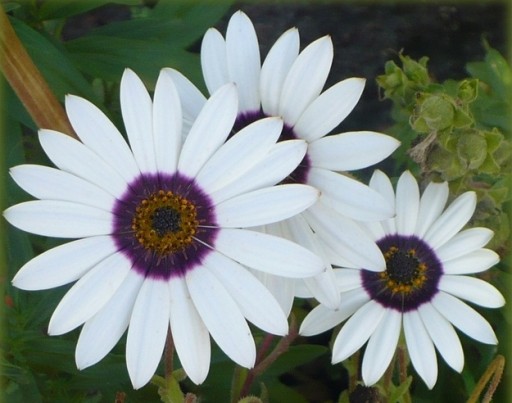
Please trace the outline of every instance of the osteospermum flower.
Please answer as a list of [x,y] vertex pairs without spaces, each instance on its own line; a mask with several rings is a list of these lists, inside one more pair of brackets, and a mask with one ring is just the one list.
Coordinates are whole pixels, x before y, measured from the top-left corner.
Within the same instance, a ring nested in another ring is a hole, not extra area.
[[[391,154],[400,145],[397,140],[381,133],[367,131],[349,132],[325,136],[343,121],[356,105],[363,91],[365,80],[360,78],[350,78],[337,83],[322,93],[333,60],[333,46],[330,37],[326,36],[316,40],[299,53],[300,42],[298,29],[293,28],[285,32],[272,47],[262,64],[260,58],[258,39],[252,22],[243,12],[238,11],[230,18],[225,39],[214,27],[208,30],[203,40],[201,50],[201,61],[204,78],[208,89],[211,94],[227,82],[236,82],[239,93],[240,104],[234,130],[238,131],[257,119],[272,116],[279,116],[285,121],[280,140],[303,139],[308,142],[308,151],[298,166],[283,182],[309,184],[320,190],[324,205],[334,209],[348,218],[362,220],[377,220],[390,217],[393,211],[379,193],[349,176],[337,172],[361,169],[379,162]],[[283,236],[287,236],[320,254],[324,253],[317,245],[314,234],[308,224],[300,221],[287,224],[265,230]],[[307,282],[307,286],[319,300],[336,307],[339,302],[330,268],[327,264],[326,273]],[[187,123],[193,121],[205,98],[181,73],[175,72],[175,78],[179,89],[190,102],[186,104],[184,113]],[[265,275],[267,284],[280,300],[285,311],[290,311],[294,293],[294,283]],[[354,254],[355,265],[369,265],[380,268],[382,262]],[[349,246],[357,235],[350,234],[348,228],[338,241]],[[370,240],[356,240],[360,243],[369,244]],[[322,208],[318,203],[311,208]]]
[[210,335],[229,357],[242,366],[253,367],[255,360],[255,345],[246,319],[267,332],[282,335],[287,334],[287,321],[276,300],[246,267],[292,277],[316,275],[322,268],[322,262],[313,253],[287,240],[243,229],[284,219],[305,209],[318,198],[317,189],[303,185],[274,185],[288,175],[303,157],[306,146],[301,140],[275,144],[283,127],[280,119],[272,118],[256,122],[227,141],[237,114],[237,93],[234,84],[223,86],[206,102],[183,144],[181,138],[181,103],[169,72],[164,69],[160,74],[152,101],[141,80],[131,70],[126,70],[121,81],[121,109],[131,149],[111,122],[92,103],[75,96],[66,97],[67,114],[82,143],[52,130],[41,130],[38,135],[43,149],[58,169],[35,165],[24,165],[12,168],[11,175],[22,188],[40,200],[24,202],[3,212],[9,222],[22,230],[51,237],[81,238],[45,252],[24,265],[12,281],[15,286],[28,290],[47,289],[78,280],[61,300],[49,323],[49,335],[60,335],[83,325],[76,349],[76,362],[79,369],[93,365],[108,353],[127,329],[126,358],[129,375],[135,388],[145,385],[154,373],[161,357],[169,327],[182,365],[193,382],[201,383],[207,375],[210,361]]
[[[373,237],[386,262],[386,271],[374,271],[363,269],[335,269],[342,304],[335,311],[320,304],[305,318],[300,330],[302,335],[313,335],[327,330],[348,319],[337,336],[333,346],[332,361],[336,363],[345,360],[367,342],[362,365],[362,377],[367,386],[376,383],[383,374],[393,357],[402,327],[411,363],[428,387],[433,388],[437,378],[436,348],[450,367],[461,373],[464,362],[463,350],[454,326],[472,338],[487,344],[497,344],[494,331],[486,320],[463,300],[485,307],[496,308],[504,305],[504,298],[497,289],[485,281],[468,275],[485,271],[500,260],[496,253],[483,247],[491,238],[494,232],[485,228],[462,229],[472,216],[476,205],[475,192],[467,192],[458,197],[444,210],[448,195],[448,183],[429,183],[421,197],[416,179],[408,172],[402,173],[395,194],[389,178],[380,171],[376,171],[369,184],[395,206],[396,217],[379,223],[365,223],[365,230]],[[336,228],[336,217],[328,217],[329,225]]]

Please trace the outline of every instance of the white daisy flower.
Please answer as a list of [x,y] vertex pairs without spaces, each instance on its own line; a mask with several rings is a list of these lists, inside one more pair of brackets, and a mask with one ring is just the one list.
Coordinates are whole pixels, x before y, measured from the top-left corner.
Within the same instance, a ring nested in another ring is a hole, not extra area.
[[[500,257],[493,251],[484,248],[494,233],[485,228],[462,229],[473,215],[476,204],[475,192],[467,192],[458,197],[444,210],[449,191],[447,183],[429,183],[420,198],[419,186],[410,172],[401,174],[395,193],[388,177],[380,171],[376,171],[369,184],[395,206],[396,214],[395,218],[376,223],[365,223],[364,228],[374,239],[386,262],[386,270],[381,272],[363,269],[336,269],[335,273],[342,300],[336,311],[320,305],[308,314],[301,326],[300,333],[307,336],[326,331],[346,320],[333,345],[332,362],[337,363],[346,359],[368,342],[362,364],[362,376],[366,385],[372,385],[379,380],[389,365],[395,351],[402,327],[409,355],[414,368],[429,388],[433,388],[437,379],[436,349],[450,367],[461,373],[464,363],[464,354],[454,326],[472,338],[486,344],[497,344],[494,331],[486,320],[463,300],[488,308],[499,308],[505,303],[504,298],[497,289],[485,281],[468,275],[485,271],[498,262]],[[336,217],[320,217],[336,231]]]
[[[244,229],[285,219],[300,212],[316,201],[319,191],[309,186],[296,184],[272,186],[287,176],[304,156],[306,146],[304,141],[277,142],[283,124],[278,118],[263,119],[247,127],[227,141],[237,114],[237,92],[233,83],[223,86],[205,103],[184,142],[181,137],[182,121],[181,102],[169,71],[165,69],[160,74],[152,101],[141,80],[130,70],[125,71],[121,84],[121,106],[130,148],[119,132],[100,110],[84,99],[74,96],[66,97],[67,114],[82,143],[52,130],[41,130],[38,135],[43,149],[58,169],[35,165],[13,167],[10,173],[19,186],[40,200],[19,203],[3,213],[11,224],[25,231],[51,237],[79,239],[49,250],[25,264],[13,279],[14,286],[28,290],[48,289],[78,280],[61,300],[49,322],[49,335],[60,335],[83,325],[76,349],[76,363],[80,370],[98,362],[109,352],[128,328],[126,351],[127,368],[134,387],[139,389],[149,381],[159,364],[169,327],[182,365],[193,382],[201,383],[207,375],[210,361],[210,335],[227,355],[242,367],[253,367],[255,360],[255,345],[247,320],[267,332],[283,336],[288,331],[287,318],[272,295],[245,267],[290,277],[310,277],[323,270],[323,263],[313,253],[288,240]],[[264,165],[272,174],[256,169]]]
[[[299,32],[295,27],[287,31],[274,43],[262,65],[260,57],[258,40],[252,21],[242,12],[238,10],[230,19],[225,39],[214,27],[208,30],[202,42],[201,59],[204,78],[210,94],[230,81],[237,83],[240,101],[234,132],[263,117],[278,116],[284,120],[284,126],[279,140],[302,139],[308,142],[308,150],[300,164],[283,182],[310,184],[320,190],[323,203],[351,219],[366,220],[378,220],[391,217],[392,209],[379,193],[349,176],[337,172],[365,168],[381,161],[392,153],[400,145],[397,140],[381,133],[366,131],[340,133],[327,136],[355,107],[363,91],[365,80],[360,78],[350,78],[339,82],[322,93],[333,60],[333,45],[329,36],[316,40],[299,53]],[[174,71],[178,89],[189,102],[184,106],[185,128],[193,121],[205,99],[192,83],[179,73]],[[306,285],[317,299],[334,307],[339,304],[339,295],[333,285],[334,281],[330,266],[326,265],[326,273],[308,281]],[[300,220],[295,223],[289,223],[266,230],[283,235],[290,234],[295,241],[313,249],[317,253],[323,253],[316,246],[315,236],[308,223]],[[265,281],[282,303],[283,307],[288,313],[292,305],[295,287],[290,281],[265,275]],[[354,265],[371,265],[383,269],[384,263],[356,255]],[[338,241],[349,246],[355,237],[347,232]],[[360,243],[369,244],[371,240],[363,239]],[[311,208],[321,208],[316,204]]]

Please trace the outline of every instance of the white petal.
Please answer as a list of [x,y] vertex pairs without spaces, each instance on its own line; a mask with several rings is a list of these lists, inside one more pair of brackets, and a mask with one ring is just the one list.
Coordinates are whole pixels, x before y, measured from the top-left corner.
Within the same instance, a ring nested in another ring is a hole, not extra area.
[[122,253],[118,252],[104,259],[82,277],[64,296],[55,310],[50,320],[48,331],[49,335],[59,335],[70,331],[81,325],[99,311],[110,299],[124,280],[131,269],[131,263]]
[[440,289],[455,296],[484,307],[493,308],[499,308],[505,304],[505,300],[499,291],[493,286],[485,281],[477,278],[457,275],[444,275],[440,280],[438,287]]
[[429,389],[432,389],[436,383],[438,371],[436,354],[432,340],[428,334],[418,312],[413,311],[403,314],[403,323],[404,331],[408,352],[412,363],[416,371],[423,380]]
[[203,77],[209,93],[212,94],[223,85],[230,82],[227,64],[226,43],[219,31],[214,28],[211,28],[207,30],[202,41],[200,54]]
[[100,236],[81,239],[58,246],[47,251],[34,258],[25,264],[18,272],[12,280],[13,285],[24,290],[38,290],[54,288],[74,281],[80,278],[89,270],[103,260],[116,251],[116,247],[110,236]]
[[291,28],[281,35],[269,51],[261,68],[260,87],[261,101],[263,112],[269,115],[279,115],[278,106],[282,88],[286,77],[293,63],[296,59],[299,53],[299,48],[300,44],[299,33],[296,28]]
[[211,335],[221,349],[234,361],[243,367],[250,368],[254,366],[256,355],[256,349],[249,326],[236,303],[216,277],[207,269],[207,268],[203,267],[197,270],[191,270],[186,275],[186,280],[190,294],[195,306]]
[[287,318],[289,316],[292,309],[296,291],[296,287],[298,280],[288,278],[280,276],[272,275],[272,274],[250,269],[252,274],[267,288],[278,303],[281,309]]
[[181,149],[182,123],[181,103],[178,92],[172,80],[172,75],[167,69],[163,69],[160,73],[155,89],[154,96],[153,114],[152,117],[156,166],[159,172],[169,173],[170,174],[176,171],[178,156]]
[[139,175],[139,170],[133,156],[133,154],[128,145],[119,131],[109,119],[105,116],[103,112],[90,102],[82,98],[72,95],[66,95],[65,102],[67,114],[74,129],[83,143],[91,150],[101,157],[105,163],[109,164],[126,182],[130,182],[133,178]]
[[95,364],[105,357],[112,349],[127,329],[135,300],[142,284],[144,278],[136,273],[132,271],[126,277],[124,281],[103,308],[90,319],[86,321],[80,333],[76,348],[75,357],[77,368],[81,370]]
[[288,184],[264,188],[235,197],[219,204],[215,208],[216,221],[222,227],[229,227],[234,228],[245,227],[249,227],[268,224],[286,219],[295,215],[305,210],[317,201],[319,194],[318,190],[310,186],[298,184]]
[[174,345],[182,366],[188,376],[194,383],[199,384],[206,379],[209,369],[211,354],[211,350],[209,332],[202,320],[193,303],[185,281],[183,278],[176,278],[169,281],[170,305],[170,324]]
[[311,159],[312,166],[335,171],[350,171],[365,168],[375,164],[383,160],[391,154],[401,143],[392,137],[377,132],[361,131],[359,132],[349,132],[327,136],[311,142],[308,149],[308,155]]
[[266,332],[283,336],[288,333],[288,325],[286,317],[278,303],[268,289],[245,268],[230,259],[219,253],[215,253],[208,254],[204,264],[217,278],[237,304],[245,318],[258,327]]
[[243,12],[239,11],[234,13],[229,22],[226,34],[226,47],[227,61],[230,80],[236,83],[239,93],[239,111],[256,111],[260,109],[259,85],[260,71],[260,57],[258,39],[253,25],[250,19]]
[[374,332],[381,320],[385,320],[386,316],[387,310],[377,303],[371,300],[364,305],[354,313],[342,328],[335,340],[333,346],[332,363],[337,363],[342,361],[350,356],[366,343],[369,338]]
[[4,216],[9,223],[27,232],[45,236],[65,238],[76,238],[99,235],[105,235],[110,233],[112,229],[112,214],[104,210],[70,202],[59,201],[35,200],[21,203],[11,207],[4,211]]
[[423,322],[430,337],[438,350],[448,365],[459,373],[462,371],[464,363],[464,356],[461,343],[459,338],[450,322],[443,317],[432,305],[427,303],[420,306],[418,309],[419,314]]
[[66,135],[50,130],[39,130],[39,140],[45,152],[55,165],[62,170],[71,173],[84,179],[100,187],[104,190],[116,197],[121,195],[126,191],[127,183],[120,174],[104,161],[94,152],[78,141]]
[[397,231],[400,235],[412,235],[415,231],[419,208],[420,198],[418,185],[415,179],[409,171],[405,171],[400,177],[397,184],[396,195],[396,216],[395,220]]
[[128,371],[134,389],[138,389],[147,384],[155,373],[161,358],[169,328],[170,302],[169,290],[167,282],[146,278],[140,290],[134,305],[130,321],[126,345],[126,359]]
[[39,199],[44,199],[68,201],[91,206],[110,211],[115,202],[115,198],[110,194],[99,187],[79,177],[57,169],[49,167],[37,165],[22,165],[11,168],[10,173],[12,177],[18,185],[33,196]]
[[476,193],[472,192],[466,192],[453,201],[452,203],[436,221],[432,225],[426,233],[424,239],[433,249],[437,249],[454,236],[469,220],[472,216],[476,206]]
[[317,274],[324,270],[323,263],[321,259],[308,250],[290,241],[275,236],[247,230],[233,229],[221,229],[219,232],[215,241],[215,249],[238,262],[251,268],[269,273],[286,277],[297,278],[309,277]]
[[175,86],[180,96],[183,119],[183,130],[186,135],[202,109],[206,102],[206,98],[193,83],[189,80],[180,72],[171,68],[165,68],[166,72],[171,75]]
[[460,232],[435,251],[436,254],[441,261],[445,263],[449,260],[457,258],[467,254],[469,252],[475,251],[483,247],[491,240],[493,233],[490,229],[484,228],[471,228]]
[[364,268],[368,270],[377,271],[384,271],[386,266],[384,258],[381,251],[375,243],[355,222],[344,217],[318,202],[307,211],[305,216],[308,222],[319,236],[322,241],[336,253],[341,255],[345,259],[352,263],[352,267]]
[[421,197],[417,223],[415,234],[420,238],[424,236],[431,226],[434,221],[440,216],[447,202],[449,194],[449,190],[447,182],[441,183],[435,183],[431,182],[425,189]]
[[217,150],[201,169],[197,175],[196,179],[200,185],[210,193],[212,193],[232,182],[244,174],[265,157],[274,145],[279,137],[283,126],[283,123],[281,119],[273,117],[259,120],[245,127],[238,132]]
[[298,165],[302,161],[307,149],[307,145],[305,141],[299,140],[290,140],[277,143],[267,154],[261,161],[254,165],[251,169],[231,183],[227,187],[214,192],[211,196],[217,203],[240,194],[263,187],[274,185],[287,177]]
[[153,134],[152,114],[152,101],[141,79],[131,69],[125,69],[121,80],[120,89],[120,100],[123,119],[127,135],[137,164],[141,172],[149,172],[154,173],[157,169],[156,164]]
[[341,268],[342,269],[335,269],[333,270],[336,280],[337,285],[340,292],[346,292],[357,288],[361,288],[362,286],[361,274],[361,270],[357,269]]
[[486,344],[497,344],[497,338],[490,324],[475,310],[457,298],[451,295],[441,291],[436,295],[432,301],[432,305],[449,321],[456,327],[463,332],[474,339]]
[[319,189],[322,194],[321,200],[327,205],[345,216],[354,219],[364,221],[372,221],[379,220],[391,217],[393,213],[392,207],[387,203],[383,196],[374,190],[356,180],[344,175],[327,170],[318,168],[311,168],[307,183]]
[[381,320],[368,342],[364,355],[362,367],[362,376],[365,384],[369,386],[378,382],[388,367],[394,355],[398,341],[401,329],[401,319],[402,315],[398,312],[393,310],[387,310],[384,320]]
[[449,274],[467,274],[485,271],[499,262],[499,255],[494,251],[487,249],[479,249],[456,258],[443,262],[443,272]]
[[[385,199],[387,204],[392,207],[393,212],[395,212],[395,194],[393,186],[389,178],[383,172],[379,170],[375,170],[370,180],[369,185],[370,188],[375,190],[381,194]],[[383,229],[386,234],[395,234],[396,230],[395,219],[391,218],[383,221],[380,223]],[[374,239],[380,239],[379,237]],[[378,233],[380,231],[377,229]]]
[[299,55],[293,64],[284,82],[279,105],[279,111],[285,122],[290,126],[294,126],[297,121],[306,108],[320,93],[326,81],[332,63],[333,55],[333,47],[331,39],[328,35],[313,42],[304,49]]
[[237,98],[236,89],[234,85],[230,83],[220,88],[207,102],[194,123],[183,145],[178,164],[178,169],[181,173],[193,178],[213,154],[225,141],[229,134],[233,126],[237,112]]
[[357,289],[344,293],[343,293],[340,305],[338,309],[334,310],[322,305],[317,306],[306,316],[301,325],[299,333],[304,336],[312,336],[326,331],[336,326],[349,317],[360,308],[369,301],[369,298],[363,289]]
[[[365,84],[365,80],[360,78],[348,78],[334,85],[324,92],[309,105],[295,125],[294,130],[300,138],[305,138],[308,142],[312,142],[326,135],[343,121],[353,109],[359,100],[363,91]],[[357,147],[357,143],[351,143],[352,148]],[[355,155],[348,154],[353,161]],[[364,137],[359,139],[364,142]],[[365,155],[370,154],[370,152],[365,152]],[[349,170],[345,168],[340,170]]]

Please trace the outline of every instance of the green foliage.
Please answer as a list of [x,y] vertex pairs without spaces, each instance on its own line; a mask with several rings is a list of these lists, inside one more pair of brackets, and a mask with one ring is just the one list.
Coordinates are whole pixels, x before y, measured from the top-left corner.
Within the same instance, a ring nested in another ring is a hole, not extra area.
[[512,108],[512,71],[503,57],[495,50],[487,46],[487,52],[484,61],[469,63],[467,68],[471,76],[458,81],[448,80],[442,83],[436,83],[429,76],[426,56],[417,61],[399,53],[400,66],[392,61],[386,62],[385,73],[376,79],[385,97],[393,102],[392,114],[396,124],[389,130],[404,143],[400,151],[396,155],[396,173],[408,168],[426,179],[448,181],[453,197],[469,190],[477,191],[478,205],[472,225],[489,227],[495,231],[495,236],[490,244],[491,248],[504,252],[509,235],[510,219],[506,212],[506,205],[511,199],[510,189],[512,152],[512,120],[510,112]]

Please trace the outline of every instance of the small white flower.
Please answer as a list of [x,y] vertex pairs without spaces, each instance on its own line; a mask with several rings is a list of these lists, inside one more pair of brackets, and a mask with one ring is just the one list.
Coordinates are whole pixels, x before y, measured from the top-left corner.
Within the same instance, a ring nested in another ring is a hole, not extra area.
[[[323,270],[323,264],[313,253],[287,240],[244,229],[285,219],[302,211],[318,199],[318,190],[306,185],[274,185],[286,177],[305,154],[305,141],[292,141],[276,144],[282,128],[282,121],[277,118],[263,119],[245,128],[227,141],[237,114],[237,92],[233,83],[222,86],[202,107],[186,139],[182,142],[182,104],[169,71],[165,69],[160,74],[152,101],[141,80],[130,70],[126,70],[121,81],[121,106],[130,148],[119,132],[100,110],[84,99],[72,95],[66,98],[67,114],[82,143],[55,131],[41,130],[39,136],[42,148],[58,169],[36,165],[23,165],[12,168],[11,175],[22,188],[40,200],[19,203],[3,213],[11,224],[28,232],[53,237],[79,239],[49,250],[25,264],[12,281],[15,286],[28,290],[48,289],[78,280],[61,300],[50,321],[49,334],[57,336],[83,325],[76,349],[76,362],[80,370],[98,362],[109,352],[128,328],[126,355],[128,371],[135,389],[144,386],[155,372],[161,357],[169,327],[182,365],[193,382],[200,383],[207,377],[210,361],[210,334],[222,350],[235,362],[245,367],[253,367],[255,360],[255,344],[246,319],[267,332],[280,335],[287,334],[287,319],[275,299],[246,267],[290,277],[310,277]],[[262,177],[255,167],[264,165],[272,168],[272,176]]]
[[[351,219],[364,220],[378,220],[391,217],[392,209],[379,193],[349,176],[338,172],[365,168],[381,161],[392,153],[399,146],[399,141],[381,133],[366,131],[340,133],[327,136],[355,107],[363,91],[365,80],[360,78],[351,78],[341,81],[322,92],[331,67],[333,56],[333,46],[330,37],[326,36],[316,40],[299,53],[299,32],[295,27],[287,31],[275,42],[262,64],[260,57],[258,39],[252,22],[243,12],[238,11],[230,18],[225,39],[214,27],[208,30],[202,42],[201,59],[203,74],[208,90],[212,93],[227,82],[236,82],[239,93],[239,109],[234,129],[235,133],[255,120],[275,115],[283,119],[284,126],[279,140],[302,139],[308,142],[307,152],[298,166],[283,182],[309,184],[320,190],[322,203]],[[308,222],[301,219],[263,230],[288,237],[322,255],[323,253]],[[308,281],[306,286],[317,299],[334,307],[339,304],[339,297],[334,285],[334,279],[330,265],[326,262],[326,272]],[[205,99],[192,83],[179,73],[174,71],[178,89],[190,101],[184,106],[185,128],[193,121]],[[293,282],[264,274],[262,279],[279,299],[285,311],[289,312],[296,292]],[[347,243],[347,249],[356,235],[350,234],[350,222],[345,233],[338,239],[338,243]],[[367,259],[355,255],[354,265],[367,263]],[[317,202],[309,210],[320,208]],[[373,261],[372,265],[377,266],[382,262]],[[370,242],[365,238],[362,243]]]
[[[487,228],[474,228],[461,231],[473,214],[476,206],[475,192],[467,192],[458,197],[444,210],[448,197],[448,183],[430,183],[421,196],[416,179],[408,172],[404,172],[399,179],[395,193],[388,176],[376,170],[369,185],[380,193],[395,207],[396,217],[379,223],[365,223],[363,227],[381,250],[386,263],[386,271],[376,271],[361,269],[336,269],[335,273],[341,295],[341,303],[336,311],[321,305],[317,306],[305,319],[300,328],[301,335],[313,335],[327,330],[346,320],[333,345],[333,364],[345,360],[367,342],[362,367],[362,378],[367,385],[372,385],[380,379],[393,357],[402,327],[410,358],[414,367],[429,388],[433,388],[437,379],[436,348],[450,367],[459,372],[463,369],[464,357],[460,341],[453,326],[475,339],[485,344],[497,344],[497,339],[489,323],[462,299],[483,307],[498,308],[504,304],[504,298],[497,289],[485,281],[468,275],[484,271],[499,262],[496,252],[483,248],[494,234]],[[322,217],[334,232],[337,225],[336,217]],[[363,247],[359,253],[366,253]]]

